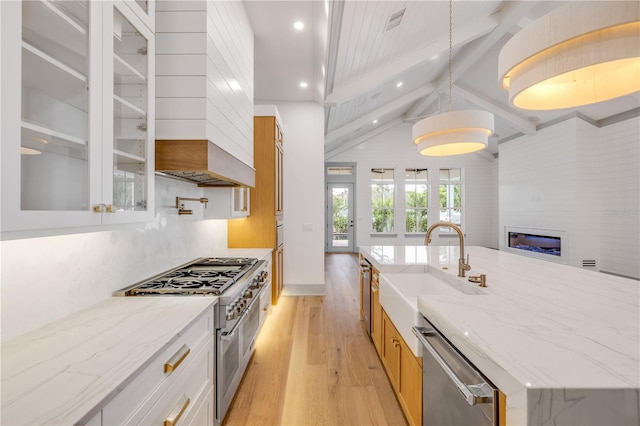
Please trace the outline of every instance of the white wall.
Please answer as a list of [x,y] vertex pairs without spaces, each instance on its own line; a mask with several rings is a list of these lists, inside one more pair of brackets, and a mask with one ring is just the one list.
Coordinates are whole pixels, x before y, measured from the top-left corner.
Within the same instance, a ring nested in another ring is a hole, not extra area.
[[[282,122],[284,137],[284,260],[284,295],[324,294],[324,176],[323,172],[324,158],[324,112],[322,106],[314,102],[281,102],[276,103]],[[303,231],[303,224],[310,224],[312,231]]]
[[129,226],[118,226],[116,230],[38,238],[30,238],[0,242],[0,259],[2,295],[1,306],[1,323],[2,341],[34,329],[108,298],[114,291],[199,257],[215,254],[217,250],[226,248],[227,234],[226,220],[203,221],[203,206],[198,203],[191,203],[187,208],[195,210],[192,216],[179,216],[175,207],[175,196],[202,197],[202,190],[193,184],[156,176],[155,189],[156,214],[153,221]]
[[525,136],[500,145],[499,232],[500,247],[504,248],[504,226],[516,226],[562,230],[568,232],[568,264],[581,267],[583,259],[594,259],[599,270],[640,278],[640,212],[639,208],[640,190],[640,119],[636,118],[599,129],[577,117],[538,131],[535,135]]
[[601,270],[632,277],[640,278],[640,118],[636,118],[599,129],[599,140],[602,148],[599,157],[598,178],[603,189],[598,212],[600,230],[599,253]]
[[[357,213],[357,246],[374,245],[423,245],[424,234],[416,236],[404,236],[404,208],[397,208],[395,228],[398,236],[371,236],[371,228],[370,177],[372,168],[395,168],[397,190],[396,206],[405,206],[402,201],[404,172],[406,168],[428,168],[434,172],[441,168],[464,168],[464,207],[465,211],[463,226],[467,245],[478,245],[497,248],[497,236],[494,231],[497,214],[497,183],[496,162],[477,154],[469,154],[451,157],[427,157],[419,155],[415,146],[412,142],[411,125],[405,124],[393,128],[357,146],[337,155],[327,156],[326,162],[357,162]],[[435,237],[432,244],[457,245],[457,241],[447,240],[438,241]]]

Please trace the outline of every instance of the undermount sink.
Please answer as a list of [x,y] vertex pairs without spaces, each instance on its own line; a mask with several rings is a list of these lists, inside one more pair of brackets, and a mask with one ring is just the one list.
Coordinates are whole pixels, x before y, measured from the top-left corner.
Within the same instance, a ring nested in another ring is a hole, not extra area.
[[395,326],[415,355],[421,356],[421,347],[411,330],[414,325],[418,325],[421,315],[418,309],[417,300],[419,296],[431,295],[435,296],[448,295],[461,295],[465,293],[480,294],[474,287],[471,291],[461,291],[447,283],[440,280],[429,273],[415,274],[384,274],[380,274],[380,303]]

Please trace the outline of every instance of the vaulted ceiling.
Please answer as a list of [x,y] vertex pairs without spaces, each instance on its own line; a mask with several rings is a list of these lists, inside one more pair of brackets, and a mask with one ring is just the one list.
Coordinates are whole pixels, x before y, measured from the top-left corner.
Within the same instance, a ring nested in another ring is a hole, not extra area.
[[[331,157],[395,126],[409,126],[423,117],[449,110],[449,5],[447,1],[277,1],[244,1],[255,36],[255,104],[283,101],[317,101],[325,107],[325,155]],[[637,114],[640,98],[638,93],[610,101],[584,107],[551,111],[526,111],[509,106],[507,93],[498,84],[498,55],[505,42],[527,24],[567,2],[535,1],[453,1],[452,35],[452,109],[483,109],[495,114],[495,132],[484,155],[488,158],[498,151],[498,142],[534,132],[569,115],[576,115],[595,122],[622,114]],[[293,27],[295,21],[304,22],[305,28],[300,31]],[[305,89],[299,86],[301,80],[309,84]]]

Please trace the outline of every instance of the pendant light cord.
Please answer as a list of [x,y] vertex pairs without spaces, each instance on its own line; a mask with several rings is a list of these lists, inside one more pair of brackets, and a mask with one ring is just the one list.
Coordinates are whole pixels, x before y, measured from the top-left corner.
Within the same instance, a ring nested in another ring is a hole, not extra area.
[[453,24],[452,19],[452,6],[453,0],[449,0],[449,101],[450,107],[449,112],[453,111],[452,90],[452,28]]

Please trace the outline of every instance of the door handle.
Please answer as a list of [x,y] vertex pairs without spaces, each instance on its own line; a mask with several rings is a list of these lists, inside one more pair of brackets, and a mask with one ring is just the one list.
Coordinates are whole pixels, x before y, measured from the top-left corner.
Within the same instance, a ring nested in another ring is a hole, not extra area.
[[413,334],[417,337],[419,341],[430,354],[445,374],[454,384],[463,397],[469,405],[485,404],[489,404],[493,403],[493,393],[492,389],[486,382],[469,385],[464,382],[440,355],[427,339],[427,336],[436,334],[436,330],[423,327],[414,326],[412,329]]

